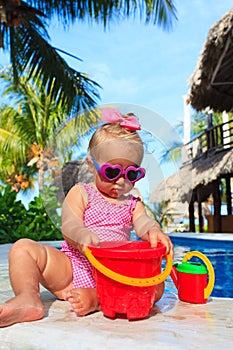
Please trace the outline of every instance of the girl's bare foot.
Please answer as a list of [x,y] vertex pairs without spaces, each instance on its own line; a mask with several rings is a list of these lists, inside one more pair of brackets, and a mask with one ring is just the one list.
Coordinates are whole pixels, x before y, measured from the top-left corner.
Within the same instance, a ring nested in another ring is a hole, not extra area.
[[44,316],[44,307],[39,297],[40,296],[27,294],[27,295],[21,294],[0,305],[0,327],[8,326],[16,323],[32,321],[40,319]]
[[79,316],[83,316],[88,314],[92,312],[100,310],[100,307],[99,302],[97,297],[97,293],[95,288],[76,288],[78,289],[74,289],[67,293],[66,300],[68,300],[71,304],[73,309]]

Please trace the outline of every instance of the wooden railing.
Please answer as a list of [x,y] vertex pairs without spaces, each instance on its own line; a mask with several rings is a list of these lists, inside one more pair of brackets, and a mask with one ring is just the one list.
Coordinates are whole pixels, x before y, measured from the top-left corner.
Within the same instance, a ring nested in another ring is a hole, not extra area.
[[206,130],[197,137],[193,139],[190,143],[183,145],[183,163],[188,162],[203,155],[207,152],[227,149],[229,148],[233,148],[233,119],[220,125],[215,126]]

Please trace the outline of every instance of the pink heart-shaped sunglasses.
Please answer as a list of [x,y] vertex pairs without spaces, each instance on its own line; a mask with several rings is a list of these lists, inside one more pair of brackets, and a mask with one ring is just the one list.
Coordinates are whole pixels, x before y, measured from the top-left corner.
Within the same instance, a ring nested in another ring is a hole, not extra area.
[[121,165],[117,164],[111,165],[113,164],[106,163],[100,166],[96,161],[94,157],[92,155],[92,160],[94,164],[95,167],[100,175],[106,180],[110,182],[117,180],[117,179],[123,175],[125,179],[127,179],[130,183],[134,183],[144,177],[146,173],[145,169],[141,167],[130,166],[125,169],[123,169]]

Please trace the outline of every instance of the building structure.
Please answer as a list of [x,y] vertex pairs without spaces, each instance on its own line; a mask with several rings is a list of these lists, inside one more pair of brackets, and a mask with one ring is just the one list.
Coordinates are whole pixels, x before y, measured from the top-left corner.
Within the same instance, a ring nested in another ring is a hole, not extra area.
[[[203,233],[203,222],[202,203],[208,200],[211,196],[213,200],[214,211],[213,216],[207,217],[209,230],[213,232],[233,232],[232,200],[233,156],[233,119],[232,117],[233,107],[233,8],[211,27],[199,58],[196,69],[189,80],[190,89],[187,95],[187,102],[198,111],[206,112],[207,118],[207,129],[200,135],[185,145],[182,153],[187,155],[179,172],[166,179],[155,188],[151,196],[151,201],[171,200],[175,202],[179,201],[189,203],[189,221],[190,231],[195,232],[194,215],[194,203],[198,202],[198,208],[199,230]],[[211,122],[211,112],[222,112],[224,116],[222,125],[213,126]],[[226,189],[226,195],[227,215],[221,215],[222,198],[221,193],[223,182]]]

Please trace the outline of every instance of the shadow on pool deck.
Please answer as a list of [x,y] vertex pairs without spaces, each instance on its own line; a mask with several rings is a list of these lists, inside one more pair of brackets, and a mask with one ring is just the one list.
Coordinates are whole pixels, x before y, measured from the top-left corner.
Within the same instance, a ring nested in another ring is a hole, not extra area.
[[[233,340],[233,299],[210,298],[207,304],[198,305],[185,303],[178,300],[176,294],[166,293],[153,309],[149,318],[138,321],[129,321],[125,319],[118,319],[112,320],[107,318],[100,312],[84,317],[77,317],[74,312],[70,312],[70,306],[68,302],[56,300],[51,293],[41,287],[41,296],[46,309],[45,316],[42,320],[33,322],[17,324],[0,330],[0,350],[7,350],[56,350],[77,349],[106,350],[125,349],[129,350],[182,349],[188,350],[195,349],[211,349],[232,348]],[[0,301],[3,302],[13,295],[9,281],[7,263],[6,259],[10,245],[0,245]]]

